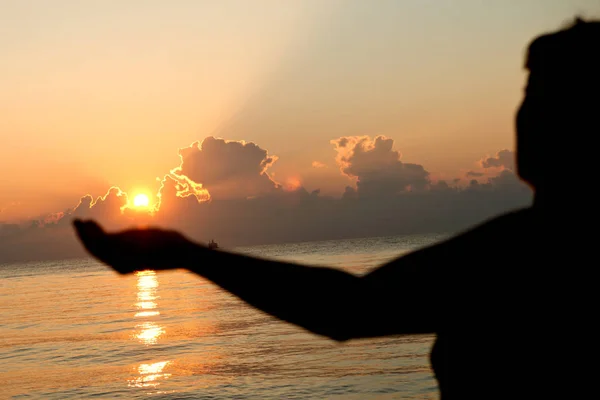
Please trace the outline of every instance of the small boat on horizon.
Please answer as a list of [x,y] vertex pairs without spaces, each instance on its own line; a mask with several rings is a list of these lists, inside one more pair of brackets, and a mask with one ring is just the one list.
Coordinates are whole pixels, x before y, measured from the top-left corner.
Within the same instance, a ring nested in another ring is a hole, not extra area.
[[217,243],[213,240],[211,239],[209,243],[208,244],[208,249],[218,249],[219,247]]

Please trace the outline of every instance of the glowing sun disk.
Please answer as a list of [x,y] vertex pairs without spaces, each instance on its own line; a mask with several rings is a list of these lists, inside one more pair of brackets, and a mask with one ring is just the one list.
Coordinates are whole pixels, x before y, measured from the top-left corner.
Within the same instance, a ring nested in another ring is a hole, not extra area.
[[139,194],[135,196],[134,201],[134,206],[137,207],[147,207],[149,204],[149,199],[147,195],[143,194]]

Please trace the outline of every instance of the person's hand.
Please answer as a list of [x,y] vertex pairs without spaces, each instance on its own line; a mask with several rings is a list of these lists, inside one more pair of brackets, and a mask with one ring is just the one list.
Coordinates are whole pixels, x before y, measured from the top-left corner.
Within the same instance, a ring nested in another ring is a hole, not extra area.
[[107,233],[94,221],[75,220],[73,224],[79,238],[89,253],[101,261],[107,264],[119,273],[124,274],[146,269],[160,270],[182,268],[187,257],[192,253],[192,248],[199,247],[177,232],[155,228],[143,229],[134,229],[113,233]]

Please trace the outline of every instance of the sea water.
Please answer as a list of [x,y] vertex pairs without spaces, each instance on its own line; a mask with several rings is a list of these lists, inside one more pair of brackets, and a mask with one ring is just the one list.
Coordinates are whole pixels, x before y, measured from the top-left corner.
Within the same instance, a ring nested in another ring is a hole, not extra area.
[[[0,398],[32,398],[55,399],[85,398],[254,399],[438,399],[437,387],[429,366],[428,355],[433,339],[431,335],[390,337],[337,343],[275,319],[250,307],[206,280],[185,271],[162,272],[146,271],[122,277],[91,258],[70,260],[0,265]],[[235,248],[237,252],[313,265],[331,266],[361,275],[398,256],[441,240],[448,235],[413,235]],[[402,309],[398,307],[398,318],[402,318]]]

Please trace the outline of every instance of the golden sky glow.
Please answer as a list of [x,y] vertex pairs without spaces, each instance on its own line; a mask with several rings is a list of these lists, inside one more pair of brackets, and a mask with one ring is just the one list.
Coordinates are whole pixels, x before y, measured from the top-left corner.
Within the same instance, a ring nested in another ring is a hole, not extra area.
[[[322,194],[339,195],[350,181],[337,170],[330,140],[349,135],[385,135],[394,139],[403,161],[424,164],[433,177],[450,179],[472,168],[475,160],[504,148],[513,149],[513,114],[521,96],[524,74],[522,69],[524,48],[535,35],[557,28],[578,13],[591,17],[600,15],[600,4],[594,0],[412,1],[301,0],[221,1],[28,1],[7,0],[0,3],[0,183],[0,222],[29,218],[71,207],[86,193],[99,197],[113,184],[132,194],[140,186],[156,194],[157,178],[178,164],[177,150],[210,135],[254,142],[280,158],[270,171],[282,185],[304,185],[309,190],[320,188]],[[146,206],[140,197],[134,197],[135,206]]]

